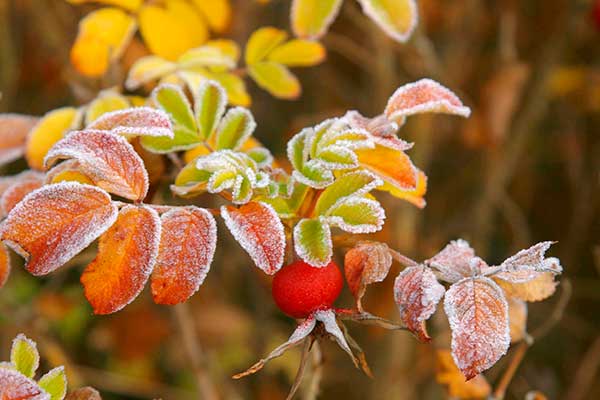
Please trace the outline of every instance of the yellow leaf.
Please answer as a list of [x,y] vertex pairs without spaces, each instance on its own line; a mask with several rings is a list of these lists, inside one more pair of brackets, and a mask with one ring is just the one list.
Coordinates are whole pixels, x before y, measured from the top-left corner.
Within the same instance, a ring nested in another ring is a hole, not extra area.
[[233,60],[236,65],[239,60],[240,52],[239,45],[235,41],[226,39],[217,39],[215,40],[210,40],[205,44],[206,46],[215,47],[221,50],[221,52],[229,57]]
[[128,90],[133,90],[146,83],[162,77],[175,71],[177,67],[176,64],[163,59],[157,56],[147,56],[139,59],[134,63],[129,72],[125,85]]
[[85,113],[85,125],[89,124],[105,113],[123,109],[130,107],[130,104],[126,97],[114,92],[103,92],[94,100],[89,104]]
[[188,164],[198,157],[201,156],[207,155],[211,153],[211,150],[203,144],[200,144],[200,145],[194,148],[189,150],[184,153],[184,160],[186,164]]
[[417,182],[415,189],[402,190],[398,188],[387,182],[386,181],[378,190],[386,191],[393,195],[394,197],[405,200],[420,208],[424,208],[427,202],[424,200],[424,196],[427,190],[427,177],[422,171],[418,171]]
[[232,73],[222,72],[210,72],[210,78],[220,83],[226,91],[228,98],[230,104],[238,106],[247,107],[251,105],[251,99],[249,94],[248,94],[244,80],[240,77]]
[[284,66],[274,62],[266,61],[249,66],[249,74],[259,86],[276,97],[286,99],[295,99],[301,94],[301,87],[297,78]]
[[70,3],[73,4],[96,3],[100,3],[120,7],[130,11],[138,10],[144,0],[66,0]]
[[43,170],[43,161],[48,151],[57,141],[61,139],[66,131],[73,128],[78,119],[78,109],[71,107],[64,107],[52,111],[46,114],[31,131],[26,146],[26,158],[28,163],[31,168],[39,170]]
[[318,38],[322,36],[336,17],[342,4],[342,0],[294,0],[292,5],[291,18],[292,28],[296,36],[308,38]]
[[267,57],[268,61],[273,61],[290,67],[301,66],[311,66],[321,63],[325,58],[326,54],[326,50],[320,43],[306,40],[295,39],[275,48]]
[[194,0],[194,3],[205,18],[209,26],[213,31],[221,33],[225,31],[229,27],[231,20],[231,8],[229,0]]
[[204,43],[208,37],[207,27],[195,8],[184,0],[165,0],[165,8],[157,5],[144,5],[139,12],[140,31],[151,52],[168,60],[174,60],[188,50]]
[[393,187],[402,191],[409,191],[416,190],[418,177],[417,170],[408,156],[403,151],[383,146],[377,144],[374,149],[359,150],[355,151],[358,156],[360,165],[378,176],[387,183]]
[[491,387],[483,375],[477,375],[472,379],[466,382],[463,375],[455,364],[450,351],[444,349],[436,350],[437,358],[437,362],[436,381],[441,384],[447,386],[448,395],[453,398],[464,399],[485,399],[491,392]]
[[266,56],[275,48],[287,39],[287,33],[274,27],[264,27],[255,31],[250,37],[246,45],[245,56],[245,61],[247,65],[255,64],[265,59]]
[[92,12],[80,21],[78,34],[70,55],[72,64],[81,74],[92,77],[98,77],[103,75],[111,62],[120,57],[135,31],[136,25],[134,19],[122,10],[115,8],[103,8]]
[[418,21],[418,9],[415,0],[359,0],[364,12],[391,37],[400,42],[406,42],[411,35]]

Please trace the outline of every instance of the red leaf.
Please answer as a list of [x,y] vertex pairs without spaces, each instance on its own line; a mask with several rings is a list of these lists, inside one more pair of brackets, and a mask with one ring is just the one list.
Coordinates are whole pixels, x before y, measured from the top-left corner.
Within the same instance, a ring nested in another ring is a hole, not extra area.
[[13,161],[23,156],[26,139],[28,133],[37,122],[39,118],[24,115],[14,114],[2,114],[0,117],[0,165],[2,165]]
[[426,330],[425,321],[431,317],[435,311],[437,305],[443,296],[445,291],[444,287],[438,282],[433,272],[427,267],[423,265],[417,265],[419,266],[409,267],[402,271],[395,280],[394,291],[395,300],[399,310],[402,322],[423,342],[427,342],[431,340]]
[[449,320],[452,333],[452,354],[456,364],[468,380],[494,365],[506,352],[510,344],[508,313],[508,305],[504,294],[501,288],[489,278],[481,277],[466,278],[452,285],[446,294],[444,302],[444,307]]
[[425,261],[426,264],[438,271],[441,279],[447,282],[454,283],[466,277],[471,277],[476,273],[480,272],[482,268],[487,267],[484,261],[477,257],[467,241],[460,239],[455,241],[451,241],[443,250],[433,257]]
[[361,307],[361,299],[364,295],[367,285],[376,282],[380,282],[384,280],[388,273],[392,263],[392,258],[387,245],[383,243],[373,242],[365,242],[359,244],[350,250],[345,254],[344,265],[345,276],[349,287],[357,302],[357,306],[360,311]]
[[14,183],[5,190],[0,197],[0,216],[7,215],[26,195],[42,186],[44,181],[42,176],[36,175],[32,175],[27,178]]
[[163,111],[147,107],[136,107],[110,112],[104,114],[89,125],[85,129],[96,130],[109,131],[113,134],[131,136],[157,136],[173,138],[174,134],[172,128],[168,115]]
[[148,190],[148,176],[142,160],[131,145],[123,137],[106,132],[94,130],[72,132],[55,144],[46,155],[44,162],[46,169],[59,159],[74,159],[78,161],[82,171],[86,175],[98,186],[111,193],[133,200],[141,200],[145,197]]
[[5,400],[50,400],[50,396],[38,386],[36,382],[28,378],[15,370],[0,367],[0,399]]
[[81,278],[86,297],[92,306],[95,314],[108,314],[118,311],[135,299],[142,290],[152,272],[158,253],[161,230],[160,219],[155,211],[145,206],[127,206],[120,210],[116,223],[104,234],[100,237],[98,254],[92,263],[87,266]]
[[211,214],[206,210],[195,207],[173,208],[161,216],[162,228],[160,245],[157,262],[152,277],[151,285],[154,301],[158,304],[168,304],[172,305],[183,302],[195,293],[203,282],[210,268],[216,247],[217,239],[216,224]]
[[26,269],[34,275],[43,275],[55,270],[81,251],[113,224],[117,215],[117,208],[111,202],[110,195],[97,187],[70,182],[63,182],[58,184],[45,186],[27,195],[10,213],[0,229],[0,239],[22,256],[27,259]]
[[10,258],[8,250],[6,246],[0,242],[0,288],[2,288],[6,282],[10,273],[11,266],[10,262]]
[[284,228],[275,210],[269,205],[259,202],[251,202],[238,208],[231,206],[225,206],[221,207],[221,213],[226,225],[235,238],[251,257],[258,268],[271,275],[278,271],[282,267],[286,243]]

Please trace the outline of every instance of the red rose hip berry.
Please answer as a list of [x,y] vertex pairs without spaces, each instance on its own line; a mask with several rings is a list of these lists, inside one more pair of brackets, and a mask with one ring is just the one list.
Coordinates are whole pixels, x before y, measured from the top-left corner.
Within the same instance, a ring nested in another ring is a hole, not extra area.
[[343,277],[338,267],[333,261],[324,267],[314,267],[304,261],[298,260],[284,267],[275,274],[272,285],[272,295],[277,306],[286,314],[295,318],[305,318],[315,311],[322,309],[330,308],[339,295],[343,287]]

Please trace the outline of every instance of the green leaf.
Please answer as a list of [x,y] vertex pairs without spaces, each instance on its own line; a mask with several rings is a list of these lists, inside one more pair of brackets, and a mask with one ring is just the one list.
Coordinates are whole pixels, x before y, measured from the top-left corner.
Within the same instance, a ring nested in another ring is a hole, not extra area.
[[385,217],[385,213],[379,202],[368,198],[350,197],[334,205],[327,213],[326,221],[332,225],[336,226],[345,231],[358,234],[376,232],[382,228]]
[[170,84],[162,84],[153,90],[152,95],[152,100],[163,110],[167,113],[175,126],[178,125],[190,131],[195,132],[196,130],[196,123],[188,100],[180,87]]
[[339,170],[356,168],[358,165],[358,158],[355,152],[350,149],[339,146],[330,146],[318,153],[318,158],[326,168],[333,170]]
[[38,383],[40,387],[50,395],[50,400],[63,400],[66,395],[67,389],[67,381],[64,369],[65,368],[61,366],[53,369],[46,374],[40,379]]
[[264,61],[249,66],[248,69],[249,74],[259,87],[267,91],[275,97],[283,99],[295,99],[301,95],[301,87],[299,82],[295,75],[290,72],[288,68],[281,64],[269,61]]
[[175,180],[175,184],[171,188],[175,193],[181,196],[193,195],[204,191],[211,176],[211,172],[200,170],[196,167],[196,163],[197,159],[195,159],[189,163],[180,171]]
[[255,161],[259,168],[270,165],[273,161],[273,157],[269,150],[263,147],[257,147],[247,150],[247,155]]
[[288,141],[287,148],[287,152],[288,158],[293,168],[299,171],[302,169],[307,158],[307,153],[306,155],[305,150],[307,143],[308,137],[312,132],[312,128],[305,128],[294,136]]
[[369,17],[392,38],[400,42],[405,42],[409,39],[417,24],[418,16],[418,8],[415,0],[359,0],[365,14]]
[[223,115],[227,102],[227,96],[223,88],[217,83],[213,81],[204,81],[200,86],[195,97],[195,114],[201,139],[207,139],[212,133]]
[[145,136],[141,137],[140,141],[143,147],[150,152],[162,154],[170,153],[175,151],[188,150],[196,147],[201,141],[199,140],[197,132],[191,131],[180,126],[177,126],[173,128],[174,137],[172,139],[167,137],[159,137]]
[[322,189],[330,185],[334,180],[334,176],[332,172],[326,169],[319,163],[314,160],[311,160],[305,164],[301,171],[293,171],[293,177],[300,182],[314,188]]
[[229,149],[236,150],[244,143],[253,132],[256,127],[256,123],[250,111],[241,107],[237,107],[229,110],[219,124],[216,131],[216,150]]
[[315,206],[314,216],[325,215],[335,203],[350,196],[360,196],[367,193],[382,183],[375,175],[367,171],[356,171],[344,175],[336,179],[335,182],[324,190],[319,197]]
[[27,377],[32,378],[39,366],[39,355],[36,344],[22,334],[19,334],[13,341],[11,352],[10,360],[17,370]]
[[320,219],[302,219],[294,228],[294,243],[296,252],[305,262],[318,267],[327,265],[330,261],[332,256],[332,249],[331,232],[328,224]]

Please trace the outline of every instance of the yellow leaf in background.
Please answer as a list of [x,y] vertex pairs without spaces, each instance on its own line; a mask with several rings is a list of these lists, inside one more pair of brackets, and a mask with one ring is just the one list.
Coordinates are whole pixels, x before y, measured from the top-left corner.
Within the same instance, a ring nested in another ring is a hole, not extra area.
[[70,55],[72,64],[81,74],[92,77],[102,76],[108,68],[110,62],[120,57],[135,31],[136,24],[134,19],[121,9],[113,8],[103,8],[92,12],[82,19],[79,24],[78,34]]
[[226,55],[237,64],[239,60],[240,54],[240,50],[239,46],[235,41],[227,39],[217,39],[215,40],[211,40],[206,42],[205,46],[214,47],[220,49],[222,53]]
[[176,64],[163,59],[157,56],[149,56],[141,58],[134,63],[129,72],[127,79],[125,83],[125,87],[130,90],[134,90],[144,84],[160,78],[165,75],[174,72],[177,68]]
[[127,10],[134,11],[139,9],[144,0],[66,0],[72,4],[97,3],[115,6],[123,8]]
[[588,72],[585,66],[563,66],[553,70],[548,83],[550,93],[555,97],[562,96],[572,93],[586,86],[589,81],[588,78]]
[[227,54],[222,51],[219,47],[204,45],[187,51],[177,59],[177,64],[180,69],[189,70],[193,70],[198,67],[209,67],[213,66],[228,69],[233,69],[237,63]]
[[386,181],[378,190],[386,191],[395,197],[401,199],[405,200],[420,208],[424,208],[426,204],[424,197],[426,193],[427,189],[427,177],[424,172],[418,171],[417,183],[415,189],[401,190]]
[[87,108],[85,114],[85,124],[86,126],[105,113],[122,109],[127,108],[131,106],[126,97],[114,92],[105,92],[100,94],[97,98],[90,103]]
[[139,107],[147,105],[147,100],[145,97],[139,96],[127,96],[126,98],[133,107]]
[[251,99],[249,94],[248,94],[244,80],[240,77],[232,73],[222,72],[210,72],[210,78],[220,83],[226,91],[228,98],[230,104],[238,106],[247,107],[251,105]]
[[262,88],[278,98],[287,99],[296,99],[301,93],[301,87],[297,78],[284,66],[274,62],[266,61],[250,65],[248,71],[253,80]]
[[400,42],[406,42],[409,38],[417,25],[418,17],[418,9],[415,0],[359,0],[364,12],[391,37]]
[[31,168],[39,170],[43,170],[43,161],[48,151],[57,141],[61,139],[66,131],[72,128],[78,119],[78,109],[71,107],[64,107],[52,111],[43,116],[35,127],[30,132],[26,146],[26,158],[28,163]]
[[231,20],[231,8],[229,0],[194,0],[194,3],[205,18],[209,26],[213,31],[221,33],[225,31],[229,27]]
[[437,364],[436,381],[441,384],[447,386],[448,395],[453,398],[464,400],[469,399],[485,399],[491,392],[491,387],[483,375],[477,375],[472,379],[466,382],[464,376],[456,366],[449,350],[441,349],[436,351],[437,357]]
[[318,38],[322,36],[336,17],[342,4],[342,0],[294,0],[292,4],[291,17],[292,28],[296,36],[307,38]]
[[194,7],[186,1],[180,0],[165,0],[165,7],[154,5],[146,5],[141,8],[139,14],[140,31],[146,44],[152,53],[169,60],[174,60],[188,50],[199,46],[207,40],[208,36],[207,28],[202,18]]
[[261,61],[275,48],[287,39],[287,33],[279,29],[271,27],[264,27],[255,31],[250,37],[246,45],[245,56],[245,61],[247,65],[255,64]]
[[295,39],[276,47],[267,57],[268,61],[273,61],[290,67],[303,66],[312,66],[321,63],[325,58],[326,54],[326,50],[320,43],[306,40]]

